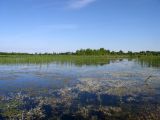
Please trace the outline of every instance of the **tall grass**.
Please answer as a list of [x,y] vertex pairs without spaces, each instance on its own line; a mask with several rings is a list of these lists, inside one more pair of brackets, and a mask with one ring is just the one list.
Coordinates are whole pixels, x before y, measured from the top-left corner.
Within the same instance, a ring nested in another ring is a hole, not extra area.
[[98,65],[109,64],[109,63],[114,61],[118,59],[122,59],[124,58],[131,59],[135,59],[139,62],[138,63],[144,66],[145,65],[149,67],[153,66],[154,67],[160,67],[160,56],[138,56],[140,57],[135,56],[131,57],[126,55],[110,55],[100,56],[96,56],[90,55],[92,56],[87,56],[79,55],[81,56],[75,55],[0,55],[0,64],[41,64],[46,63],[57,62],[62,64],[67,62],[67,63],[79,65],[79,66],[84,65]]
[[138,63],[142,65],[140,66],[153,67],[160,67],[160,56],[139,56],[137,59]]
[[44,63],[57,62],[66,63],[64,62],[73,63],[78,65],[85,64],[104,64],[109,62],[109,59],[114,59],[117,57],[113,56],[115,57],[101,56],[85,56],[69,55],[6,55],[8,56],[1,55],[0,58],[0,64],[19,64],[24,63],[39,64]]

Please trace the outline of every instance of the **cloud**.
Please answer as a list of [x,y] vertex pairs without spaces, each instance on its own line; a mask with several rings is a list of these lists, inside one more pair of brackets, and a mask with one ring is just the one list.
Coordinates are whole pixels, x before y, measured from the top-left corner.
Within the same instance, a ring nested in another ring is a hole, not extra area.
[[69,3],[69,8],[74,9],[79,9],[87,6],[92,3],[96,1],[97,0],[71,0]]
[[57,9],[67,9],[65,8],[69,9],[67,8],[72,9],[78,9],[83,8],[95,2],[96,1],[98,0],[24,0],[25,2],[30,4],[31,7],[36,8],[47,8],[54,9],[52,8]]

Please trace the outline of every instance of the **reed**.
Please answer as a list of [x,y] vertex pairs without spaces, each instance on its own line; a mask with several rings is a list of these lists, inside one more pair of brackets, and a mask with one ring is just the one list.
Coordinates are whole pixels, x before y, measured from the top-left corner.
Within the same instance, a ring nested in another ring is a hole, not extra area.
[[0,57],[0,64],[19,64],[24,63],[39,64],[43,63],[58,62],[64,63],[66,62],[71,63],[75,63],[79,64],[84,63],[88,64],[92,63],[94,64],[103,63],[107,63],[108,61],[108,59],[113,59],[117,58],[115,56],[111,57],[107,56],[85,56],[69,55],[4,55],[6,56],[2,55]]

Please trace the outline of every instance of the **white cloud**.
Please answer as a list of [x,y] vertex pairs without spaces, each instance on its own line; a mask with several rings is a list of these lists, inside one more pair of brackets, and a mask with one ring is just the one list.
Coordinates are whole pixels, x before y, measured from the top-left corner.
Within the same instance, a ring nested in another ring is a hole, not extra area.
[[31,7],[38,8],[53,8],[58,9],[65,8],[69,9],[67,8],[72,9],[79,9],[87,6],[95,2],[96,1],[98,0],[25,0],[25,2],[29,2],[31,5]]
[[87,6],[92,3],[96,1],[97,0],[71,0],[69,4],[69,8],[75,9],[79,9]]

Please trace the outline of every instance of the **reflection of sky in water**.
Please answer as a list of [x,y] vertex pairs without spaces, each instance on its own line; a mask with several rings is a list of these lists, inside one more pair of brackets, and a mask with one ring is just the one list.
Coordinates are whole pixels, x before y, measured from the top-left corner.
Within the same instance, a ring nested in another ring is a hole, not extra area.
[[[92,66],[94,65],[90,66],[82,65],[81,67],[73,64],[56,64],[56,63],[37,65],[31,64],[17,65],[0,65],[0,89],[1,93],[4,91],[12,91],[15,89],[28,89],[26,88],[37,90],[37,91],[41,89],[55,89],[75,86],[79,81],[83,83],[84,82],[92,86],[94,82],[94,84],[99,84],[100,87],[103,87],[109,85],[112,87],[126,87],[130,85],[135,85],[139,84],[139,86],[143,84],[144,84],[145,79],[146,79],[150,76],[151,76],[150,81],[148,81],[152,86],[156,87],[159,85],[160,77],[160,70],[155,68],[143,67],[138,64],[133,60],[133,61],[124,60],[120,61],[117,60],[116,62],[112,62],[109,64],[101,66],[102,65]],[[90,84],[89,81],[93,81]],[[114,92],[114,89],[110,91]]]
[[[148,67],[144,65],[138,64],[135,60],[129,61],[125,59],[120,61],[110,62],[110,64],[100,65],[80,65],[63,63],[63,64],[58,63],[42,64],[26,64],[22,65],[18,64],[14,65],[0,65],[0,100],[2,104],[0,104],[0,110],[7,110],[4,105],[8,106],[10,103],[10,109],[14,107],[15,101],[22,104],[18,106],[23,110],[27,110],[26,115],[27,117],[36,110],[35,114],[40,113],[38,116],[41,116],[41,112],[45,111],[46,119],[50,118],[54,117],[68,119],[73,117],[73,114],[76,118],[81,114],[85,119],[88,113],[88,119],[96,115],[97,119],[103,119],[104,115],[106,115],[105,118],[117,116],[119,114],[119,118],[123,119],[125,114],[132,115],[132,118],[138,119],[136,112],[140,113],[141,111],[140,118],[142,114],[147,119],[154,116],[156,117],[159,113],[160,109],[160,90],[160,69],[155,67]],[[149,111],[148,114],[144,112]]]

